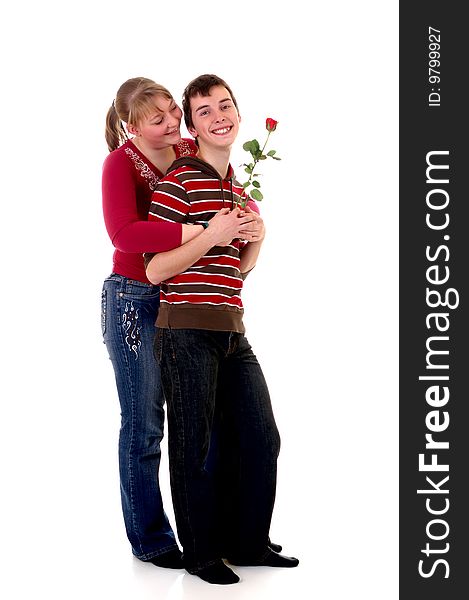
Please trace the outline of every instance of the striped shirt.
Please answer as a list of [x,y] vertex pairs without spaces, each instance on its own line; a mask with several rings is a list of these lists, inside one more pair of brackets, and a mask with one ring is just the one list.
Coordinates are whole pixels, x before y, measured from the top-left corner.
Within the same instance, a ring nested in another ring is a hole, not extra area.
[[[166,328],[188,328],[244,332],[241,292],[243,285],[243,278],[240,272],[240,249],[246,244],[237,239],[227,246],[216,246],[211,249],[193,265],[184,272],[173,277],[161,284],[160,308],[156,326]],[[210,220],[216,212],[225,207],[235,207],[242,193],[242,186],[234,180],[231,166],[227,178],[222,180],[216,170],[210,165],[195,157],[180,158],[172,165],[174,169],[160,181],[153,195],[149,213],[149,220],[177,223],[192,224]],[[151,259],[152,255],[145,255],[146,264]]]

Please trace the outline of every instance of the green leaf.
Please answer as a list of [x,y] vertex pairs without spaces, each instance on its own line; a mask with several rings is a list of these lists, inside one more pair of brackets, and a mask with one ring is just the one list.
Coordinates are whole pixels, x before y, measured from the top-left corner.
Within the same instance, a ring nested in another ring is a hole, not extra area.
[[254,188],[251,192],[251,197],[255,200],[260,201],[263,199],[263,195],[259,190],[255,189]]
[[280,158],[275,156],[271,157],[275,160],[283,160]]
[[246,151],[250,152],[254,160],[257,160],[260,153],[260,147],[259,143],[256,139],[245,142],[243,145],[243,149]]
[[268,156],[273,157],[276,152],[276,150],[270,150],[267,154]]
[[256,188],[260,188],[260,183],[257,181],[252,181],[252,185]]
[[259,160],[266,160],[267,156],[263,155],[261,155],[260,157],[259,155]]
[[244,171],[249,174],[251,174],[253,170],[253,168],[249,166],[245,168]]
[[242,184],[244,185],[242,186],[244,189],[248,187],[250,187],[248,186],[252,183],[248,181]]

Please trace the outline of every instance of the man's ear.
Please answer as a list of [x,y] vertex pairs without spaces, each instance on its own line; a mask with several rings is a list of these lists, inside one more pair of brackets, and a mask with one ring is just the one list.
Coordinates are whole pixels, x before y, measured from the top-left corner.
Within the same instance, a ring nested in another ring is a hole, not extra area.
[[128,132],[133,135],[137,136],[140,133],[138,128],[131,124],[127,124],[126,127]]
[[188,127],[188,132],[193,136],[191,137],[196,138],[198,135],[197,131],[192,127]]

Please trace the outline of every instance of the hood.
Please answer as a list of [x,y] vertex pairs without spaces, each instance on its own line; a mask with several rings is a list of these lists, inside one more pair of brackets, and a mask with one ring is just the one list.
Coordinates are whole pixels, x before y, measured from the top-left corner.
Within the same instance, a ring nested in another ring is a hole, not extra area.
[[[173,162],[167,171],[166,174],[181,167],[187,166],[196,168],[212,178],[223,180],[218,172],[213,166],[199,158],[194,156],[185,156],[177,159]],[[233,178],[233,170],[230,164],[228,170],[228,175],[225,180],[229,180]]]
[[192,167],[200,171],[209,177],[219,181],[221,195],[223,202],[223,207],[227,201],[233,210],[235,201],[233,191],[233,181],[234,173],[230,164],[228,168],[228,175],[225,179],[225,181],[229,181],[230,187],[228,199],[225,195],[225,190],[223,186],[223,180],[219,173],[213,166],[197,157],[191,156],[184,156],[175,160],[169,168],[166,174],[167,174],[181,167]]

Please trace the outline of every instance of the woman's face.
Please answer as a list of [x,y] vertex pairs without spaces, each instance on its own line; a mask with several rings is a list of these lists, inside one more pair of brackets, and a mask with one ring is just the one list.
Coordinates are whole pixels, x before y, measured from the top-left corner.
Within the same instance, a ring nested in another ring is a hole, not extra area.
[[143,138],[144,141],[153,148],[157,149],[175,145],[180,139],[180,124],[182,116],[182,111],[173,99],[169,99],[158,97],[155,102],[156,107],[155,112],[148,117],[142,120],[132,133]]

